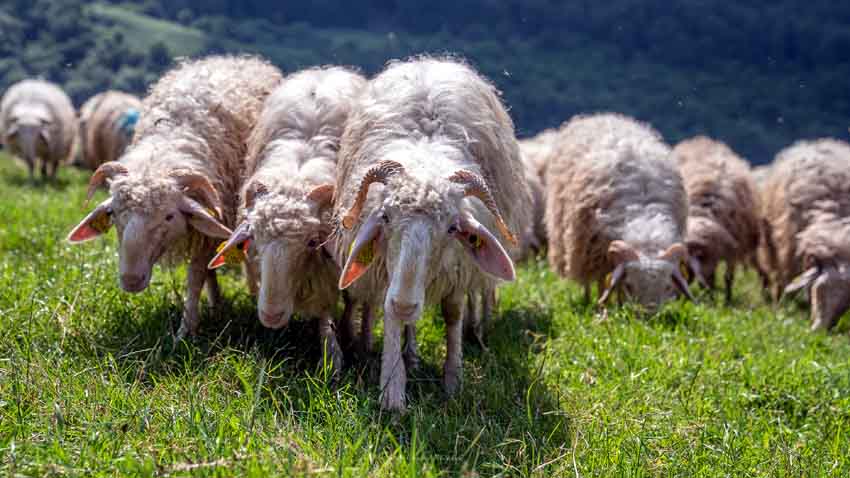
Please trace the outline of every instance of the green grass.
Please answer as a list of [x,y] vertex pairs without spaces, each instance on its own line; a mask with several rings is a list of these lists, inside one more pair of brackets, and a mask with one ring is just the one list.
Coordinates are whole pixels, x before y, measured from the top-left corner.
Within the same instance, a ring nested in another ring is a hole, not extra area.
[[[87,13],[106,20],[118,26],[127,40],[126,44],[135,51],[141,53],[147,53],[151,46],[159,42],[164,43],[174,57],[197,55],[204,49],[207,39],[205,34],[199,30],[168,21],[159,19],[132,11],[128,9],[101,3],[92,3],[86,7]],[[101,27],[104,31],[107,27]]]
[[489,351],[466,349],[464,391],[455,399],[445,400],[439,382],[444,347],[441,322],[430,313],[422,322],[420,335],[424,366],[409,383],[410,412],[401,418],[381,413],[377,401],[377,358],[349,369],[334,383],[320,366],[314,326],[298,320],[285,332],[264,331],[253,318],[254,306],[235,272],[224,278],[228,310],[205,314],[202,338],[173,347],[168,336],[178,322],[183,271],[158,271],[148,291],[132,296],[117,289],[115,236],[72,248],[62,239],[83,213],[85,173],[64,169],[59,186],[29,185],[25,171],[0,154],[0,448],[0,467],[6,476],[540,476],[850,476],[850,342],[845,334],[809,334],[803,310],[791,305],[775,313],[763,305],[751,275],[736,290],[737,308],[717,307],[704,295],[700,305],[676,303],[651,320],[637,319],[627,309],[615,309],[604,322],[580,302],[580,290],[557,279],[540,263],[521,267],[518,281],[501,289],[499,316],[490,326]]

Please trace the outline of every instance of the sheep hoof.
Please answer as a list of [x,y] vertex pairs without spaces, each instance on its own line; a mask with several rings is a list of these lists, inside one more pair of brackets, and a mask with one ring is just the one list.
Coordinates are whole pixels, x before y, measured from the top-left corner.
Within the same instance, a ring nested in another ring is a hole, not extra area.
[[458,373],[445,373],[443,380],[443,384],[445,392],[448,397],[452,397],[456,395],[460,391],[461,387],[461,382],[460,377]]
[[402,414],[406,412],[406,407],[404,394],[390,393],[389,391],[385,391],[381,397],[381,409],[387,411]]
[[414,371],[418,369],[420,365],[420,359],[417,351],[415,347],[410,347],[406,345],[405,346],[402,353],[405,366],[407,371]]

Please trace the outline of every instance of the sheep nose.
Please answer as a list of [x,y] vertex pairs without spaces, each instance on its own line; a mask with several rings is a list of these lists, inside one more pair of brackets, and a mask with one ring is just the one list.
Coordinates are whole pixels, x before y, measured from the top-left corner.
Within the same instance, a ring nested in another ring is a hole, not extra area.
[[413,315],[417,312],[418,307],[419,303],[409,303],[398,301],[394,299],[390,299],[390,303],[392,310],[394,316],[400,319],[411,319]]
[[125,291],[130,292],[138,292],[142,290],[146,287],[146,276],[143,274],[131,274],[127,273],[121,275],[121,286]]
[[266,327],[274,329],[278,329],[283,327],[288,324],[288,318],[287,314],[283,313],[268,313],[262,310],[259,313],[259,318],[261,323]]

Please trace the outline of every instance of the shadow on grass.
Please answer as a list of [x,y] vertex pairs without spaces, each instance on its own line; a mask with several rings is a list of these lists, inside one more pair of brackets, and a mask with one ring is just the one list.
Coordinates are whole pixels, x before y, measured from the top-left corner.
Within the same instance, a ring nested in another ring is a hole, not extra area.
[[23,189],[42,190],[58,192],[63,192],[73,183],[68,179],[60,176],[51,180],[43,178],[37,173],[34,179],[30,179],[25,170],[20,170],[22,171],[4,175],[4,182],[10,186]]

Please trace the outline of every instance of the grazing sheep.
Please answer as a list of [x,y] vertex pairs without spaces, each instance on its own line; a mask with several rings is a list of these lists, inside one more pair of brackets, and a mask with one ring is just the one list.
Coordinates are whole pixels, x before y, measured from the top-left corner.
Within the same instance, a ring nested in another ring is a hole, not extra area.
[[139,122],[134,141],[118,161],[105,163],[94,172],[89,185],[89,197],[100,184],[108,182],[111,196],[99,205],[74,228],[67,239],[73,243],[89,240],[107,231],[111,224],[116,225],[119,241],[120,286],[127,292],[140,292],[148,286],[154,264],[164,257],[170,263],[189,257],[186,300],[178,338],[197,334],[199,323],[198,301],[205,281],[213,307],[221,299],[214,271],[207,271],[207,264],[215,254],[216,238],[228,238],[235,223],[240,179],[243,173],[247,138],[257,120],[265,98],[281,80],[281,73],[266,61],[248,57],[213,56],[201,60],[184,62],[161,78],[153,87],[143,105],[145,113]]
[[141,101],[136,97],[126,93],[115,91],[108,91],[91,97],[80,109],[79,137],[80,143],[80,166],[93,170],[97,169],[101,164],[118,159],[132,139],[135,127],[141,112]]
[[525,176],[531,193],[533,209],[532,221],[530,225],[522,235],[520,260],[536,255],[546,246],[545,207],[545,197],[544,178],[546,170],[546,160],[551,153],[557,134],[557,130],[546,130],[533,138],[522,140],[518,142],[521,157],[525,165]]
[[12,154],[24,160],[28,166],[30,179],[34,179],[34,172],[40,160],[41,177],[53,179],[60,165],[67,161],[72,152],[77,125],[76,114],[70,99],[57,85],[41,80],[24,80],[10,87],[0,101],[0,140]]
[[[468,292],[494,289],[496,278],[514,279],[513,262],[504,247],[514,248],[518,242],[511,231],[522,231],[530,217],[530,201],[511,121],[494,87],[468,66],[455,60],[422,57],[404,62],[394,62],[370,82],[351,115],[343,138],[337,177],[335,215],[343,226],[337,229],[336,255],[344,265],[339,286],[350,290],[355,300],[384,306],[384,345],[381,370],[382,408],[394,410],[405,409],[406,368],[401,349],[402,325],[416,323],[427,303],[440,304],[446,325],[447,349],[443,383],[449,395],[460,389],[462,352],[461,348],[463,313]],[[500,240],[489,231],[498,230]]]
[[210,264],[217,267],[228,250],[250,240],[249,282],[253,284],[259,279],[259,319],[267,328],[285,327],[294,313],[319,319],[319,328],[326,354],[337,371],[342,367],[342,355],[336,338],[333,316],[339,296],[338,288],[339,268],[332,258],[333,246],[327,240],[332,229],[331,219],[337,156],[341,135],[354,101],[367,82],[363,77],[344,68],[333,67],[309,69],[287,77],[267,100],[257,125],[248,142],[247,179],[243,188],[242,221],[227,244]]
[[694,277],[706,288],[714,289],[716,267],[722,261],[726,262],[725,282],[727,302],[731,302],[736,264],[751,263],[759,243],[760,212],[758,194],[751,176],[749,165],[724,144],[706,137],[700,136],[679,143],[673,150],[673,155],[678,162],[688,196],[689,213],[686,243],[688,250],[688,267]]
[[[555,271],[582,284],[589,302],[591,281],[598,281],[601,305],[606,302],[612,291],[619,290],[652,312],[664,302],[675,297],[677,289],[690,297],[686,281],[680,271],[680,263],[686,260],[687,252],[683,240],[687,222],[688,201],[678,168],[670,155],[670,149],[653,129],[630,118],[615,114],[598,114],[573,118],[562,128],[548,163],[546,181],[546,222],[549,241],[548,260]],[[611,281],[606,287],[603,283],[610,272]]]
[[801,141],[779,153],[763,188],[764,213],[763,238],[759,254],[760,262],[771,272],[774,286],[774,298],[778,299],[782,293],[789,294],[802,289],[810,290],[812,330],[830,328],[850,304],[850,203],[850,144],[832,139],[821,139],[814,141]]

